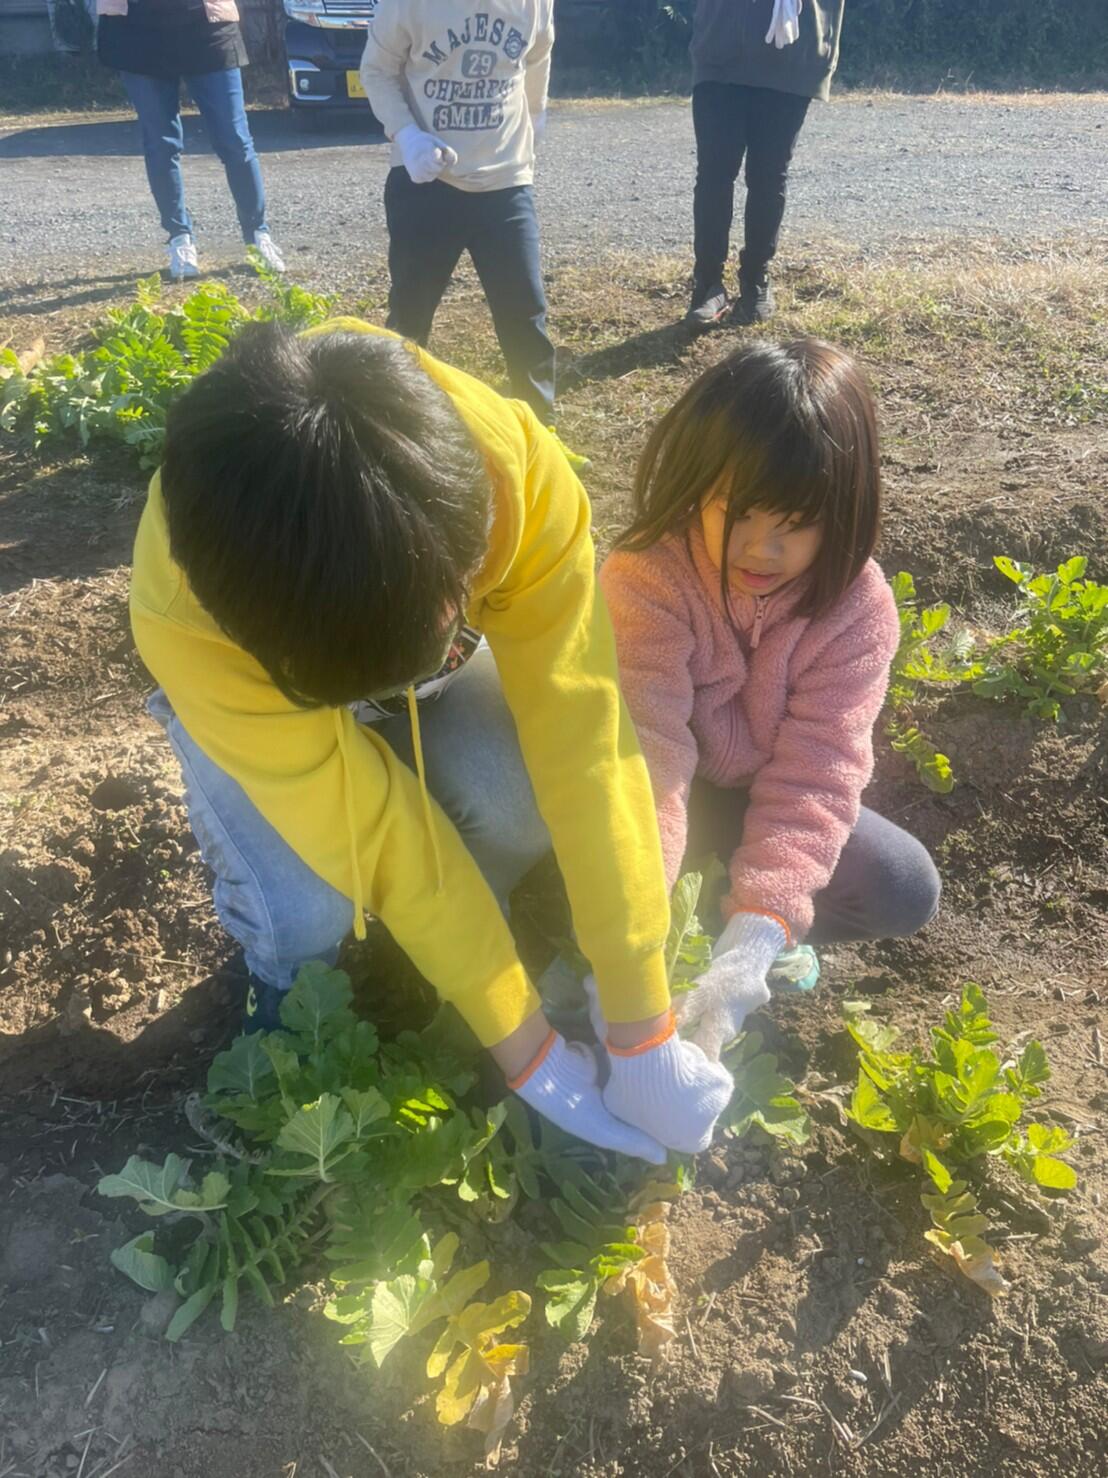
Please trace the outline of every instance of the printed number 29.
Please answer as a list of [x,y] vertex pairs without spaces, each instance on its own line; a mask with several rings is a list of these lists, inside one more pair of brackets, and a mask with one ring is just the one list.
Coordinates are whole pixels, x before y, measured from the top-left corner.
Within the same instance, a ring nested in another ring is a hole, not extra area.
[[462,75],[466,78],[485,78],[491,75],[494,70],[496,62],[496,52],[489,50],[469,50],[464,53],[462,61]]

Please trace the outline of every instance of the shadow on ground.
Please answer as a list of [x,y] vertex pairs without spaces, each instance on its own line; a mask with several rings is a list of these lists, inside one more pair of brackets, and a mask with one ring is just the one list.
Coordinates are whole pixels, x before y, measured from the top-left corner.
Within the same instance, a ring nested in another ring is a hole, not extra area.
[[[27,159],[57,157],[96,158],[142,155],[137,121],[114,119],[28,127],[0,137],[0,159]],[[328,148],[366,143],[384,145],[385,139],[379,125],[368,112],[313,115],[303,121],[282,106],[249,111],[251,129],[258,152],[263,153],[300,149]],[[206,131],[198,114],[187,114],[184,121],[186,151],[190,153],[212,152]]]

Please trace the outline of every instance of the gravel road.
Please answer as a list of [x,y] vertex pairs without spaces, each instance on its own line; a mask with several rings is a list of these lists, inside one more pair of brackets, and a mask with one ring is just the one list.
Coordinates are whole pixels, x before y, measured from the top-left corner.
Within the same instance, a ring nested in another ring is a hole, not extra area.
[[[794,247],[829,239],[864,249],[878,249],[900,240],[973,235],[1021,239],[1108,231],[1108,105],[1103,94],[1031,102],[845,97],[811,110],[796,156],[787,230]],[[6,288],[114,272],[148,271],[162,262],[161,235],[149,200],[134,121],[120,115],[94,115],[51,125],[0,122],[0,285]],[[539,194],[548,263],[585,258],[610,249],[686,254],[689,246],[694,153],[689,107],[680,102],[556,103],[540,167]],[[345,287],[384,249],[381,185],[387,169],[387,147],[357,122],[340,121],[318,134],[300,135],[287,113],[274,109],[252,114],[270,200],[273,231],[291,261]],[[199,119],[189,118],[186,180],[202,250],[211,265],[238,255],[235,222],[220,166],[208,149]]]

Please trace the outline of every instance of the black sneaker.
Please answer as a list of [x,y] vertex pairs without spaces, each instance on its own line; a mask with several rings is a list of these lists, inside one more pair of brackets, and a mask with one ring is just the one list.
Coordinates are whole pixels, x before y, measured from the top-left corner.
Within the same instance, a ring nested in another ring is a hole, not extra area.
[[775,302],[772,286],[767,276],[763,275],[759,278],[744,278],[740,273],[740,294],[732,309],[731,321],[746,325],[750,325],[763,322],[769,319],[775,311]]
[[248,980],[248,986],[244,1007],[242,1033],[247,1034],[263,1031],[273,1031],[281,1029],[280,1006],[287,992],[270,985],[251,974]]
[[716,281],[710,285],[694,284],[692,299],[684,320],[687,326],[697,331],[704,331],[720,323],[726,314],[729,304],[727,293],[720,282]]

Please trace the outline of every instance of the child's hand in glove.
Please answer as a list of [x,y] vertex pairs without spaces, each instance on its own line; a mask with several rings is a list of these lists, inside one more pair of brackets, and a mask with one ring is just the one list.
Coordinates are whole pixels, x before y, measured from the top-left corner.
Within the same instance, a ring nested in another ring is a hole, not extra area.
[[568,1042],[553,1029],[533,1061],[518,1077],[509,1080],[508,1085],[523,1101],[560,1128],[604,1149],[614,1150],[658,1164],[666,1162],[665,1149],[647,1133],[614,1115],[615,1110],[605,1106],[597,1080],[597,1065],[592,1050],[581,1044]]
[[732,1096],[734,1082],[720,1064],[709,1062],[700,1048],[678,1038],[672,1013],[660,1034],[636,1047],[616,1047],[608,1039],[608,1026],[600,1006],[595,978],[591,974],[583,981],[591,1022],[598,1041],[605,1046],[609,1059],[610,1076],[603,1095],[605,1105],[619,1118],[639,1126],[669,1148],[684,1153],[695,1153],[709,1146],[716,1121]]
[[394,140],[400,151],[403,164],[414,184],[426,184],[435,180],[448,168],[457,163],[457,153],[436,136],[421,130],[414,122],[399,130]]
[[676,1009],[682,1032],[712,1059],[717,1061],[723,1048],[741,1032],[746,1015],[771,999],[766,977],[778,954],[789,941],[782,923],[764,914],[740,912],[731,917],[716,944],[712,963],[689,992],[679,998]]

